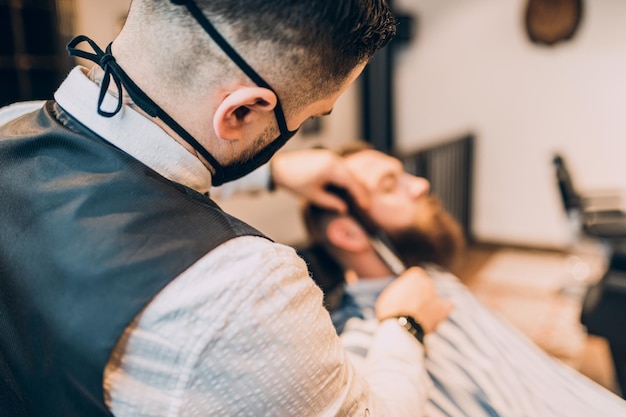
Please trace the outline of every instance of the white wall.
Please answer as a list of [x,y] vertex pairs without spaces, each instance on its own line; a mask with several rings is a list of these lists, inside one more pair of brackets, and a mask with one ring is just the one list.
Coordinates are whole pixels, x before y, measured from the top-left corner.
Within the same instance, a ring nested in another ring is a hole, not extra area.
[[544,246],[561,246],[568,241],[567,227],[554,181],[550,162],[553,150],[561,150],[567,158],[581,187],[626,187],[626,164],[621,163],[626,151],[626,3],[620,0],[586,0],[582,25],[572,41],[552,47],[536,46],[527,40],[523,25],[524,0],[501,1],[495,0],[396,0],[398,10],[417,14],[419,18],[417,38],[400,53],[396,81],[396,101],[399,147],[405,151],[471,130],[477,134],[477,144],[473,219],[476,238],[482,240]]

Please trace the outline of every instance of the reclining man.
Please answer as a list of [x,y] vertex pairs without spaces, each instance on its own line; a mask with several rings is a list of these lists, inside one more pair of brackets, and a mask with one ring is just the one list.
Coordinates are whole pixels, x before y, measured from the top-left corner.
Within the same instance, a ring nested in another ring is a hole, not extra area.
[[[463,246],[463,237],[458,225],[430,193],[427,180],[407,174],[398,160],[372,149],[358,147],[345,153],[345,160],[354,177],[364,185],[370,196],[370,207],[363,212],[367,220],[386,234],[406,266],[423,265],[422,273],[429,276],[441,297],[452,301],[455,307],[449,317],[424,339],[426,354],[425,371],[433,383],[425,414],[432,417],[443,416],[609,416],[626,415],[626,402],[543,352],[516,329],[504,322],[482,305],[456,277],[442,268],[450,265]],[[383,289],[399,280],[374,249],[364,228],[350,215],[341,214],[310,205],[304,209],[305,223],[315,245],[323,247],[339,269],[348,272],[339,275],[344,291],[337,306],[329,305],[334,323],[347,350],[358,364],[367,360],[370,338],[378,325],[373,314],[381,300],[377,298]],[[330,289],[329,277],[313,277]]]

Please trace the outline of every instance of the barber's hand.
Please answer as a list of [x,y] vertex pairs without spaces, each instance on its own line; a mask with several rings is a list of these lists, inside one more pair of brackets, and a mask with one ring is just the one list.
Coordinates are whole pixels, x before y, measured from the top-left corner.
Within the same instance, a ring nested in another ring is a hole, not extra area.
[[411,316],[420,323],[426,333],[433,331],[439,323],[446,319],[452,310],[453,304],[449,301],[441,299],[436,292],[434,284],[423,269],[415,267],[409,269],[387,286],[378,299],[376,305],[376,314],[379,320],[405,315]]
[[330,184],[347,189],[361,207],[369,207],[369,198],[363,186],[355,180],[345,165],[344,160],[334,152],[324,149],[308,149],[304,150],[289,151],[276,154],[271,161],[270,166],[272,178],[276,186],[284,188],[322,207],[344,213],[348,210],[345,202],[333,194],[326,192],[325,187]]

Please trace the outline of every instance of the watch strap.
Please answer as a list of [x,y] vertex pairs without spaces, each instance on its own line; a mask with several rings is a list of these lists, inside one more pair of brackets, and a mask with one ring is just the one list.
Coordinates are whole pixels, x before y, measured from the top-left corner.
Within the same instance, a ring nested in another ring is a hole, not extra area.
[[410,316],[398,316],[397,319],[399,325],[405,329],[411,334],[422,344],[424,344],[424,339],[425,333],[423,328],[420,323]]

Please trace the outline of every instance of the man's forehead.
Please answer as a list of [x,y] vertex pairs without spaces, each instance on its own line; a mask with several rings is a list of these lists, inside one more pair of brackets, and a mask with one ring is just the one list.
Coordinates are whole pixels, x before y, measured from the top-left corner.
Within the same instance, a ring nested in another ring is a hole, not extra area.
[[379,151],[373,150],[365,150],[351,155],[346,158],[346,163],[348,167],[357,180],[368,186],[375,186],[382,176],[386,175],[392,170],[397,170],[401,164],[397,159],[389,156]]

